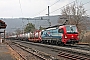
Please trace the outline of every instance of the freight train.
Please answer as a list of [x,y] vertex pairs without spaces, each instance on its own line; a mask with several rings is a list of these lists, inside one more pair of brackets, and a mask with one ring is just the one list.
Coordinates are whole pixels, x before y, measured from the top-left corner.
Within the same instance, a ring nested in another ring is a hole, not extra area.
[[29,33],[22,34],[10,36],[8,37],[11,39],[25,40],[31,41],[34,42],[49,43],[50,44],[61,44],[61,45],[65,44],[63,45],[68,44],[74,44],[79,42],[78,34],[77,27],[74,25],[56,25],[54,26],[53,26],[46,28],[43,30],[38,30],[33,33],[29,32]]

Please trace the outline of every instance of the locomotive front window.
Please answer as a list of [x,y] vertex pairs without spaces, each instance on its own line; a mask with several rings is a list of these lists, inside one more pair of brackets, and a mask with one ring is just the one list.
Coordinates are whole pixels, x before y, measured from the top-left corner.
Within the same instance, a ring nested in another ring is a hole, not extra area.
[[66,29],[67,33],[77,33],[77,30],[76,26],[66,26]]

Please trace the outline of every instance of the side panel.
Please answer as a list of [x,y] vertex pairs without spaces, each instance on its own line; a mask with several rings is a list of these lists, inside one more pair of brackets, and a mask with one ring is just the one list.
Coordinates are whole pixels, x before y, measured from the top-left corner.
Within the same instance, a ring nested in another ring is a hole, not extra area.
[[62,38],[62,33],[59,33],[58,30],[60,29],[49,29],[51,30],[46,30],[42,32],[42,37],[41,35],[42,39],[43,40],[61,40]]

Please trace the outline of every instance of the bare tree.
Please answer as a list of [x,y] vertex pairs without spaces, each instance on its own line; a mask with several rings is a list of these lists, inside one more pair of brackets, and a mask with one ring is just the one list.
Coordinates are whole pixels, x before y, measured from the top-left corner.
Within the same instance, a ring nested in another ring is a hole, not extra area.
[[[82,34],[81,36],[80,34],[80,36],[82,40],[83,36],[82,32],[83,31],[87,29],[87,26],[90,24],[87,22],[90,22],[88,19],[87,21],[87,16],[85,8],[84,9],[83,4],[81,4],[77,5],[79,4],[75,2],[71,5],[69,5],[63,8],[61,11],[62,16],[68,20],[69,21],[65,24],[76,25],[77,26],[79,33]],[[65,19],[59,19],[58,22],[60,23],[64,22]]]

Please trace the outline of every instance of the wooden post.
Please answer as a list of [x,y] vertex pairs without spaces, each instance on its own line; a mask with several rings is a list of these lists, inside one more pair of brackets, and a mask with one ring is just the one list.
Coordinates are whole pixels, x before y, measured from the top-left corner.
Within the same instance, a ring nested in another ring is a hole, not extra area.
[[2,43],[1,34],[0,32],[0,43]]
[[4,38],[3,43],[5,40],[5,29],[4,32]]

